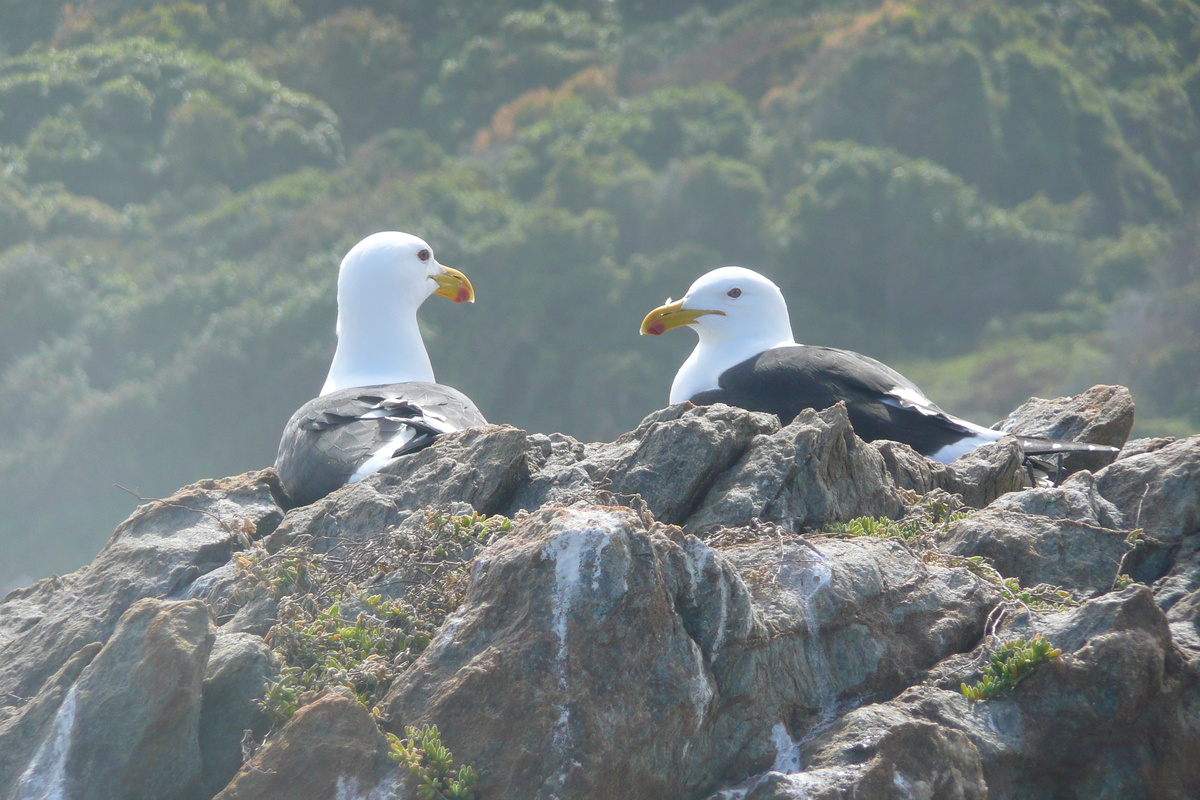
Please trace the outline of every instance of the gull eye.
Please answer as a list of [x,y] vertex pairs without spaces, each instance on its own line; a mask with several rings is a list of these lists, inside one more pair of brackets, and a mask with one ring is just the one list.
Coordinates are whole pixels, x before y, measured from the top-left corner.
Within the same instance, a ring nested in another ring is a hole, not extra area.
[[727,292],[728,296],[735,299],[741,296],[742,292],[741,288],[734,287]]
[[420,261],[425,262],[429,261],[431,257],[431,253],[429,249],[422,249],[416,254]]

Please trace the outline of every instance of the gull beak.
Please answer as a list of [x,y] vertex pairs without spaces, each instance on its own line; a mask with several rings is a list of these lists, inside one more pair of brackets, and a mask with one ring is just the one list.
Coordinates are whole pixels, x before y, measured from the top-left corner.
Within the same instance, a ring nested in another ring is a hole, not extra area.
[[458,303],[465,302],[473,303],[475,299],[473,288],[468,278],[460,271],[443,265],[439,265],[443,271],[430,277],[436,282],[438,288],[433,293],[448,298]]
[[710,314],[726,315],[720,310],[686,309],[682,308],[684,300],[680,300],[659,307],[651,311],[643,320],[640,330],[640,334],[660,335],[673,328],[696,323],[699,317]]

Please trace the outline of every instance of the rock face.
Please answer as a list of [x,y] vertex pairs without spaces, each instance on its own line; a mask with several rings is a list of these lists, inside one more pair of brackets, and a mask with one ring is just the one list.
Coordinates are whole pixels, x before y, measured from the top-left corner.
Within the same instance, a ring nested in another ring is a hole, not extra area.
[[347,693],[329,693],[318,698],[298,711],[287,726],[262,749],[255,759],[237,774],[229,785],[216,796],[222,800],[291,800],[298,798],[388,797],[391,789],[398,787],[399,782],[387,753],[387,742],[365,708]]
[[[1120,448],[1125,444],[1134,423],[1134,401],[1127,388],[1120,386],[1097,386],[1077,396],[1043,400],[1032,398],[1013,412],[998,426],[1000,430],[1009,433],[1099,444]],[[1064,459],[1064,470],[1068,475],[1084,469],[1096,470],[1108,464],[1112,457],[1099,453],[1074,453]]]
[[201,680],[214,637],[209,610],[199,601],[165,602],[148,598],[135,603],[119,621],[110,639],[90,660],[61,701],[53,718],[48,720],[35,753],[12,787],[16,798],[98,796],[116,798],[160,797],[181,798],[195,796],[201,773],[199,737]]
[[[49,798],[406,798],[435,782],[464,781],[476,797],[791,800],[801,798],[1186,798],[1200,795],[1200,440],[1139,442],[1113,464],[1081,469],[1058,487],[1025,488],[1016,445],[1005,439],[948,466],[928,462],[901,444],[857,440],[841,407],[803,414],[782,429],[775,418],[726,407],[679,405],[657,412],[615,442],[595,444],[492,425],[455,434],[307,507],[288,509],[270,471],[198,484],[138,509],[87,569],[9,594],[0,612],[0,799]],[[1028,404],[1008,420],[1022,431],[1121,443],[1128,394],[1099,386],[1079,399]],[[993,665],[1040,636],[1049,644],[1026,676],[987,699],[967,699],[959,685],[986,686]],[[448,752],[409,749],[424,725],[435,725]],[[511,516],[498,534],[473,512]],[[344,586],[320,583],[317,572],[335,568]]]

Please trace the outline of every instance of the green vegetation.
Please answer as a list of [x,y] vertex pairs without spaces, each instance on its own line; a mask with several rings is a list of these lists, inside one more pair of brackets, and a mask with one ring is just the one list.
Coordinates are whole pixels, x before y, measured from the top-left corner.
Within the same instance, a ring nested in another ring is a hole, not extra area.
[[408,726],[404,729],[407,738],[401,739],[394,734],[387,734],[391,747],[390,757],[408,768],[418,782],[417,794],[423,800],[474,800],[475,795],[470,788],[478,779],[478,773],[472,765],[464,765],[455,770],[452,755],[442,742],[438,727],[426,725],[419,728]]
[[912,497],[913,504],[907,516],[900,520],[884,518],[862,517],[853,519],[846,523],[832,526],[826,533],[834,535],[851,537],[864,536],[879,538],[896,538],[915,543],[927,549],[934,547],[928,536],[956,521],[966,518],[971,512],[964,509],[961,499],[942,490],[934,490],[921,497]]
[[905,540],[912,540],[925,533],[921,526],[914,520],[897,521],[884,518],[860,517],[852,520],[840,526],[835,526],[831,533],[850,537],[865,536],[880,538],[899,538]]
[[1006,643],[990,656],[988,665],[979,681],[974,685],[961,684],[961,693],[973,702],[1004,698],[1012,692],[1018,683],[1030,674],[1039,665],[1058,657],[1062,651],[1053,647],[1042,634],[1037,634],[1030,641],[1020,638]]
[[286,722],[299,707],[302,695],[333,686],[345,686],[371,711],[395,678],[419,656],[450,613],[459,606],[466,589],[469,564],[475,553],[512,529],[505,517],[453,516],[429,510],[424,524],[415,530],[390,532],[364,541],[346,541],[327,554],[317,554],[296,545],[269,555],[258,545],[235,556],[235,562],[247,588],[256,587],[279,599],[278,621],[265,638],[281,661],[280,676],[268,686],[264,704],[277,726]]
[[0,400],[7,414],[0,440],[0,583],[71,569],[92,556],[133,503],[113,483],[162,497],[186,482],[269,465],[286,418],[319,388],[333,346],[335,267],[348,246],[374,230],[403,228],[428,238],[442,261],[464,269],[478,289],[475,307],[429,302],[421,316],[438,379],[465,390],[491,420],[590,440],[613,438],[665,403],[671,376],[691,343],[686,334],[647,342],[635,334],[643,313],[711,267],[740,262],[771,275],[788,295],[798,340],[854,348],[903,368],[947,410],[989,423],[1029,397],[1073,393],[1098,382],[1130,385],[1139,406],[1138,434],[1193,432],[1200,418],[1200,166],[1200,10],[1193,0],[1152,0],[1138,4],[828,0],[799,5],[779,0],[560,0],[317,2],[313,0],[102,0],[71,3],[0,0]]
[[[937,548],[933,535],[955,522],[967,518],[971,512],[964,507],[960,498],[940,490],[935,490],[919,498],[913,497],[914,504],[908,515],[900,520],[866,517],[857,518],[826,531],[829,535],[853,537],[897,538],[909,543],[921,553],[924,561],[942,566],[967,569],[997,588],[1000,594],[1002,611],[1018,607],[1034,611],[1059,610],[1078,604],[1071,594],[1060,587],[1043,583],[1027,588],[1021,586],[1017,578],[1004,576],[982,556],[960,556],[946,554]],[[1140,532],[1133,532],[1128,540],[1131,546],[1139,539]]]
[[1020,607],[1035,611],[1054,611],[1078,605],[1071,593],[1057,586],[1041,583],[1029,588],[1022,587],[1016,578],[1003,576],[982,556],[948,556],[940,553],[936,553],[930,558],[945,566],[965,568],[992,584],[999,590],[1002,600],[1002,607],[1006,609]]

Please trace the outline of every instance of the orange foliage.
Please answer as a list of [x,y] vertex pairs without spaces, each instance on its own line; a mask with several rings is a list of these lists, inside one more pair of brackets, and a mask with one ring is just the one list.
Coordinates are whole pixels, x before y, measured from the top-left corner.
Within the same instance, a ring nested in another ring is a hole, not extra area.
[[824,36],[816,53],[809,58],[794,80],[789,85],[773,87],[765,94],[760,105],[765,109],[782,98],[792,95],[796,90],[820,81],[824,77],[840,69],[852,52],[860,49],[872,40],[883,35],[890,23],[911,13],[913,9],[912,3],[896,0],[887,0],[878,8],[848,17],[846,24],[834,28]]
[[594,101],[615,96],[614,71],[593,66],[583,70],[570,78],[555,90],[541,87],[527,91],[511,102],[500,107],[493,116],[490,126],[477,132],[473,146],[473,154],[480,155],[493,144],[508,140],[514,135],[518,127],[548,114],[564,100],[573,97]]

